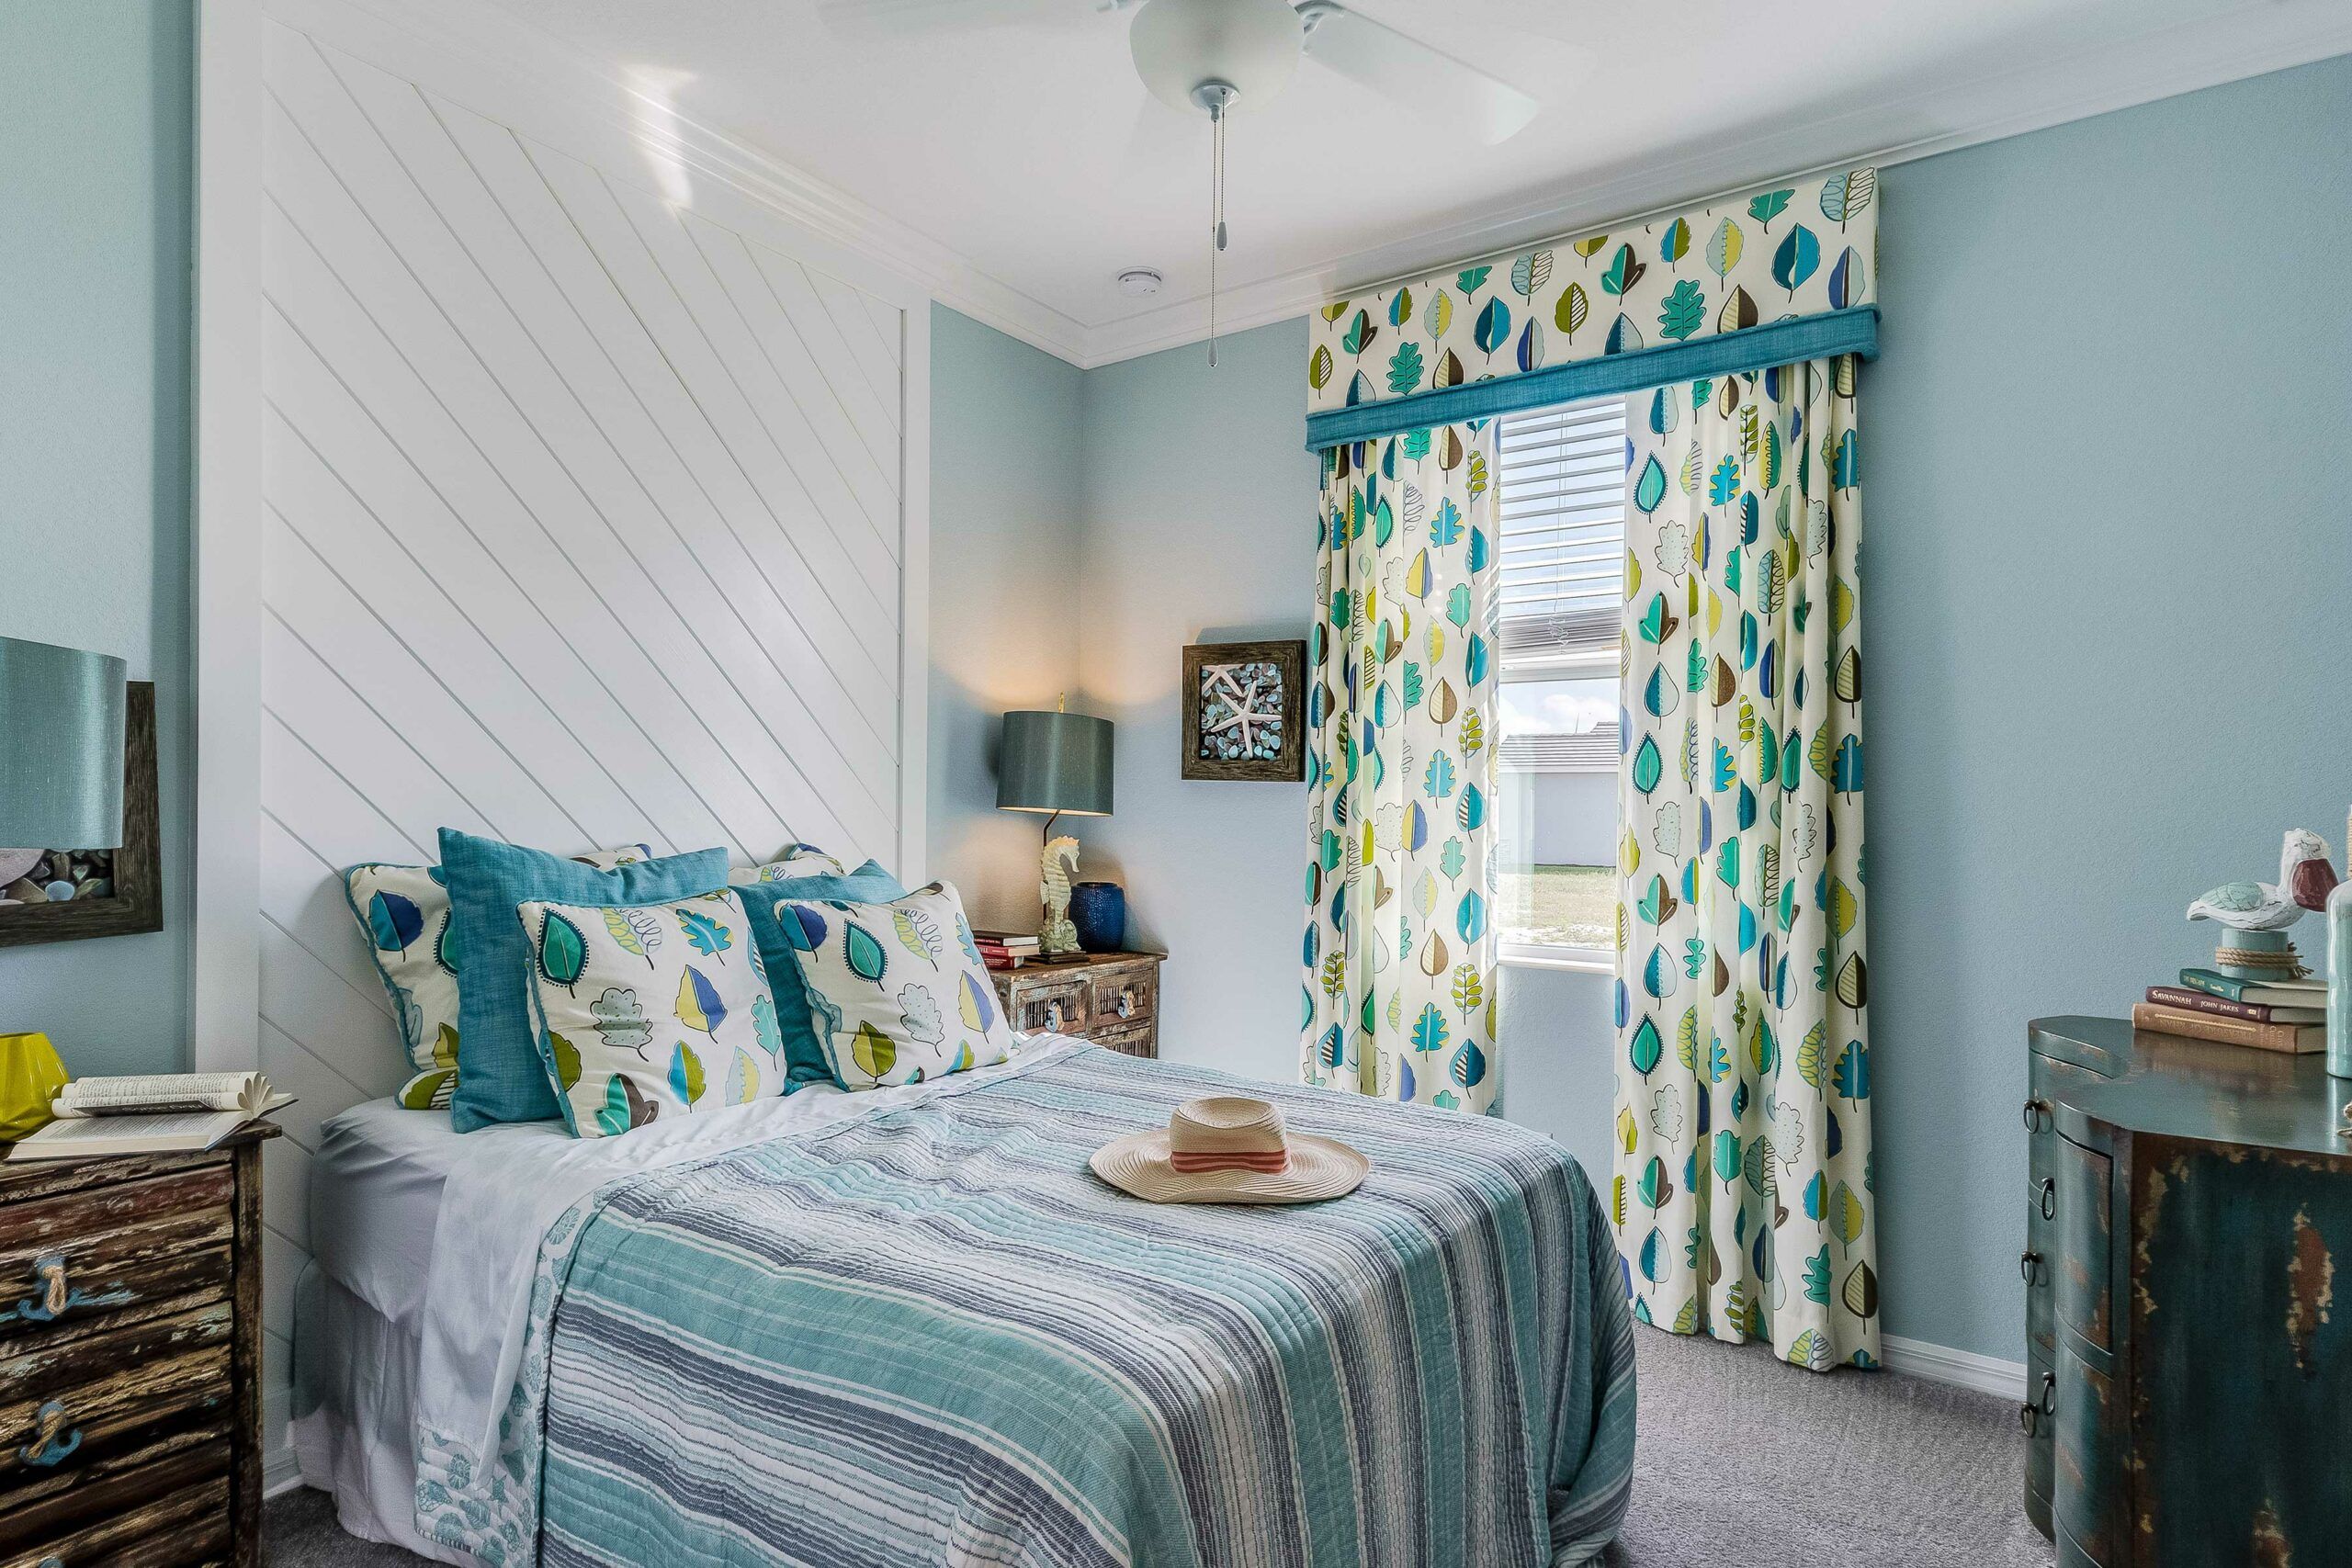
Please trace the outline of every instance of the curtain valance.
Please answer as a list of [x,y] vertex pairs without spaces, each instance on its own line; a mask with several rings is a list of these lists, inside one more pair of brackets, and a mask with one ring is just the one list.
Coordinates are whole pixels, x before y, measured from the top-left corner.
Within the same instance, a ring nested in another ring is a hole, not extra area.
[[1310,321],[1308,449],[1527,408],[1843,354],[1875,355],[1875,170],[1864,168],[1728,197],[1634,225],[1534,247],[1508,261],[1470,265],[1329,302]]

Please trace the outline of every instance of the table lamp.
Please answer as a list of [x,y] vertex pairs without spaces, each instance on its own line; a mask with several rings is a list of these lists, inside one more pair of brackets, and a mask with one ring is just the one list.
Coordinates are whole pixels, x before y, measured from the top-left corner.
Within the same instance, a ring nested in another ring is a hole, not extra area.
[[1075,838],[1052,834],[1058,815],[1108,816],[1113,803],[1113,725],[1106,719],[1067,712],[1066,702],[1055,711],[1022,710],[1006,713],[999,761],[999,808],[1046,813],[1041,858],[1041,899],[1045,913],[1039,937],[1039,961],[1069,962],[1083,957],[1069,912],[1071,875],[1076,868],[1078,847]]
[[[121,658],[0,637],[0,887],[20,877],[51,849],[117,849],[122,845],[126,718],[126,663]],[[49,1120],[49,1102],[66,1077],[45,1034],[0,1034],[0,1138],[19,1138]]]
[[40,850],[119,848],[123,841],[124,754],[126,726],[126,663],[121,658],[0,637],[0,846],[25,846]]

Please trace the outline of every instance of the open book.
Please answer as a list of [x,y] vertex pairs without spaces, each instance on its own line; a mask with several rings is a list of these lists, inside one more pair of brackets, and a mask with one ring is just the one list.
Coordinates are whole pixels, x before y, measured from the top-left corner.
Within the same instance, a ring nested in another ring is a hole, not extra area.
[[290,1096],[274,1094],[266,1077],[257,1071],[243,1073],[200,1073],[85,1077],[70,1082],[60,1092],[51,1109],[60,1119],[143,1113],[236,1111],[250,1118],[291,1101]]
[[150,1153],[197,1152],[211,1148],[253,1118],[292,1102],[292,1096],[273,1093],[266,1078],[258,1072],[85,1078],[67,1085],[52,1107],[58,1118],[12,1145],[5,1158],[17,1162]]

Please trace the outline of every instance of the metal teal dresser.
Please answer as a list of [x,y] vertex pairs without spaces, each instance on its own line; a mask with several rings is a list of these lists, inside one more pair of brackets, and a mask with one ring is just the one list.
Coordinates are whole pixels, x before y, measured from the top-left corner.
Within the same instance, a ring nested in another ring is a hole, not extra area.
[[2030,1024],[2028,1243],[2019,1266],[2029,1286],[2026,1510],[2054,1541],[2060,1566],[2177,1568],[2352,1562],[2352,1272],[2337,1302],[2336,1258],[2352,1265],[2352,1142],[2334,1134],[2350,1085],[2329,1086],[2321,1055],[2289,1055],[2136,1031],[2122,1020],[2062,1017]]

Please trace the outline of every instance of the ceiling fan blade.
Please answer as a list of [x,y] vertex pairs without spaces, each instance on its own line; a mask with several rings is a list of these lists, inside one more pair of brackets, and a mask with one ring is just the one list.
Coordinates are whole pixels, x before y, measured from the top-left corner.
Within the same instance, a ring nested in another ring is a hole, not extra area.
[[1095,8],[1086,0],[819,0],[816,12],[828,33],[845,39],[894,38],[1043,21],[1085,18]]
[[1300,8],[1310,28],[1304,45],[1306,57],[1408,107],[1468,127],[1482,143],[1492,146],[1509,139],[1530,122],[1541,107],[1536,99],[1504,82],[1428,44],[1327,0],[1311,0]]

